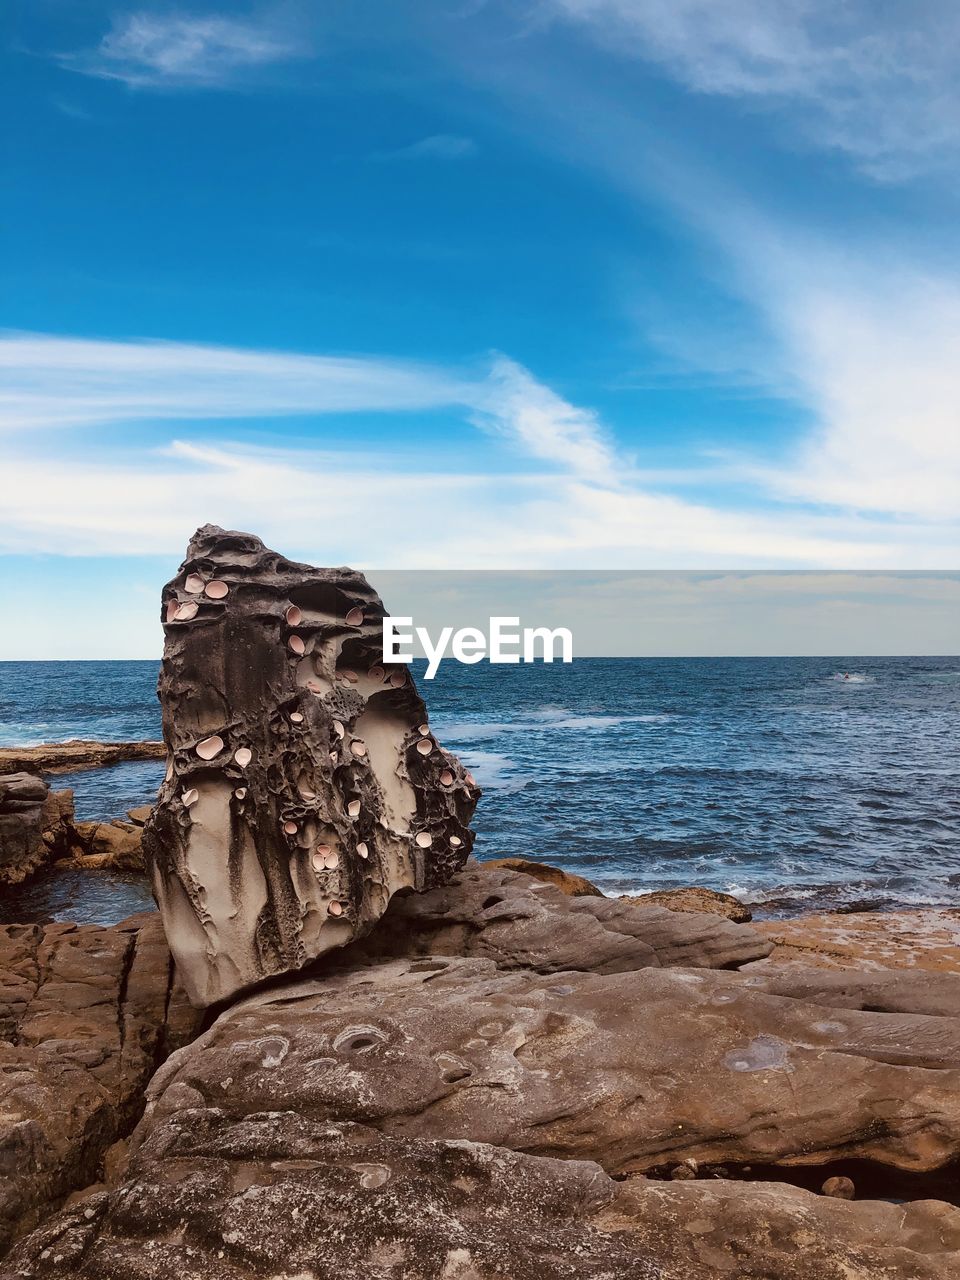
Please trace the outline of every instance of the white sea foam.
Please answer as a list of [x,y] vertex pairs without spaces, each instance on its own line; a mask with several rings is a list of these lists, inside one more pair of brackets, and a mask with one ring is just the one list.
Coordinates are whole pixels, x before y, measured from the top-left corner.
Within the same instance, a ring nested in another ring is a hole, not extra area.
[[562,708],[543,708],[515,721],[477,721],[461,720],[446,722],[439,716],[435,722],[439,735],[450,742],[478,741],[513,733],[539,733],[557,731],[602,731],[630,723],[657,723],[669,721],[675,717],[668,714],[622,715],[600,715],[576,714]]
[[506,755],[496,753],[479,751],[467,751],[461,753],[461,759],[474,775],[480,787],[488,791],[500,791],[509,792],[522,790],[531,779],[530,775],[520,775],[510,772],[517,767]]

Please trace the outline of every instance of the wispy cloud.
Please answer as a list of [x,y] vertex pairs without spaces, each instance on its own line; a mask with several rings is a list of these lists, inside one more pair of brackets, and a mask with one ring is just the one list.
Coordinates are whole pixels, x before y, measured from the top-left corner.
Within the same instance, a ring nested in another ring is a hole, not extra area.
[[467,402],[473,397],[465,377],[439,368],[372,357],[320,356],[161,342],[115,342],[15,333],[0,337],[0,429],[185,419],[247,418],[357,411],[420,409]]
[[611,50],[657,64],[687,88],[698,93],[736,98],[779,111],[781,124],[820,145],[844,152],[875,179],[897,179],[927,168],[943,169],[956,159],[960,134],[960,33],[952,0],[916,0],[908,5],[878,5],[869,0],[722,0],[545,0],[550,10],[583,26],[600,43]]
[[928,519],[957,520],[960,515],[960,279],[934,279],[919,270],[888,269],[879,280],[873,271],[850,270],[828,253],[818,259],[816,254],[771,266],[770,294],[765,298],[819,425],[789,455],[788,464],[757,477],[774,492],[807,502]]
[[[759,388],[789,410],[790,428],[767,434],[762,457],[724,455],[749,488],[766,500],[798,503],[796,530],[803,524],[799,505],[868,527],[887,519],[893,541],[906,536],[904,522],[930,526],[930,539],[945,548],[956,542],[960,508],[960,272],[924,234],[923,223],[865,217],[859,204],[833,212],[795,202],[785,214],[780,190],[737,182],[719,153],[706,153],[681,132],[661,137],[645,118],[643,87],[634,94],[595,57],[574,59],[576,74],[564,75],[564,94],[554,92],[558,77],[569,68],[542,30],[523,41],[523,55],[489,70],[466,40],[457,55],[472,74],[502,97],[512,128],[524,127],[529,139],[633,200],[646,219],[652,202],[662,207],[697,283],[707,283],[707,304],[691,317],[689,302],[672,318],[670,291],[661,289],[652,308],[642,282],[621,301],[649,346],[660,344],[680,378],[697,383],[701,371]],[[548,0],[591,23],[591,34],[611,47],[611,56],[647,58],[661,27],[704,92],[734,92],[740,58],[745,62],[743,89],[759,104],[767,81],[767,59],[789,58],[803,40],[781,42],[774,16],[781,11],[822,42],[828,37],[813,17],[825,14],[821,0],[763,5],[737,0],[730,6],[641,0]],[[933,6],[919,6],[916,46],[929,50],[938,40]],[[856,0],[841,11],[865,33],[873,29]],[[894,119],[910,105],[894,99],[883,107]],[[786,75],[785,88],[798,95],[805,81]],[[956,140],[944,141],[937,161],[948,159]],[[704,425],[718,451],[723,437]],[[891,10],[877,38],[888,39]],[[954,56],[947,36],[943,57]]]
[[221,87],[232,83],[245,72],[310,55],[301,37],[286,31],[277,23],[252,22],[226,16],[182,16],[144,11],[117,17],[96,48],[59,55],[58,60],[67,68],[90,76],[121,81],[134,88]]
[[[379,566],[451,567],[672,567],[792,565],[832,567],[949,567],[954,556],[949,524],[935,516],[897,521],[832,511],[770,501],[781,479],[756,476],[753,499],[718,492],[715,504],[657,490],[657,477],[636,470],[591,410],[574,406],[509,358],[496,356],[486,370],[451,372],[367,357],[342,358],[155,343],[113,343],[19,335],[0,340],[0,408],[7,423],[0,509],[0,548],[73,554],[175,553],[192,527],[205,521],[255,529],[288,548]],[[399,412],[417,408],[447,409],[451,442],[479,423],[489,450],[504,446],[505,457],[472,470],[450,466],[433,446],[412,450],[255,448],[213,437],[212,421],[352,410]],[[179,422],[177,439],[159,451],[140,442],[137,423]],[[57,450],[38,443],[34,427],[87,427],[82,448],[71,448],[69,434],[59,434]],[[122,450],[96,429],[130,422]],[[701,480],[699,459],[690,469]]]
[[56,97],[51,100],[54,108],[61,114],[69,119],[87,123],[93,121],[94,117],[91,113],[74,103],[65,99]]
[[572,405],[535,379],[526,369],[501,355],[493,361],[488,386],[477,398],[480,403],[472,419],[480,426],[494,431],[514,443],[519,450],[533,458],[557,464],[580,477],[616,487],[623,464],[595,413]]
[[399,148],[375,153],[374,159],[386,161],[427,160],[436,160],[449,161],[469,158],[477,154],[478,148],[473,139],[465,136],[450,134],[435,134],[423,138]]

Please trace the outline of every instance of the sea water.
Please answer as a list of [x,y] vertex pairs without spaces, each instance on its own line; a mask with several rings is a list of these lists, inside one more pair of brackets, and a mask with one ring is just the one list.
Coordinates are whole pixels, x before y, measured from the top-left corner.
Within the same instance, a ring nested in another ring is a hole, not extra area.
[[[503,666],[443,664],[435,680],[423,686],[437,738],[465,761],[484,790],[474,824],[479,858],[515,856],[540,859],[586,876],[608,893],[634,893],[693,884],[731,892],[773,914],[847,905],[960,905],[960,752],[960,660],[953,658],[846,658],[707,659],[576,659],[572,665]],[[19,745],[77,737],[116,740],[160,737],[155,663],[145,662],[0,663],[0,744]],[[62,776],[53,784],[74,787],[79,818],[109,818],[153,799],[164,764],[149,760]],[[96,880],[86,897],[82,877],[48,911],[62,918],[104,918],[114,890],[117,910],[143,906],[142,882]],[[17,910],[8,892],[5,913]]]

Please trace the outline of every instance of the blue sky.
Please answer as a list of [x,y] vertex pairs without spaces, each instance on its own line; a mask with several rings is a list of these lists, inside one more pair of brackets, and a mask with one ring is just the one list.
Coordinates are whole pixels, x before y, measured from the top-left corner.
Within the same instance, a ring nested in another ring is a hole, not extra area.
[[[896,6],[852,0],[560,0],[153,6],[20,0],[4,30],[2,79],[8,120],[0,325],[0,593],[15,601],[26,582],[78,600],[155,598],[194,527],[208,521],[253,530],[289,554],[321,562],[395,568],[955,568],[960,487],[960,274],[957,164],[960,147],[960,18],[947,0]],[[153,604],[115,641],[125,655],[156,651]],[[15,634],[3,641],[7,656],[29,656]]]

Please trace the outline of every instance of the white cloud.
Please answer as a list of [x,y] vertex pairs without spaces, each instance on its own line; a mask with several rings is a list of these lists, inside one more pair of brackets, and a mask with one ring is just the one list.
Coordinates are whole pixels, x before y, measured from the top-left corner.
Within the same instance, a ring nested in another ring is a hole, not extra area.
[[422,159],[453,160],[468,158],[477,154],[478,149],[476,143],[469,137],[450,134],[438,134],[428,136],[401,148],[377,154],[375,158],[383,160],[417,160]]
[[[725,169],[725,156],[675,132],[657,132],[643,111],[644,94],[632,95],[622,76],[607,75],[595,58],[577,60],[571,75],[554,42],[532,37],[523,42],[523,56],[489,71],[466,42],[459,55],[471,73],[504,98],[512,127],[519,121],[531,140],[632,199],[647,225],[652,202],[662,207],[689,273],[680,284],[678,314],[671,314],[671,292],[625,269],[619,282],[625,310],[643,332],[644,345],[660,349],[681,382],[700,382],[700,370],[761,391],[790,411],[764,433],[763,457],[733,455],[708,420],[703,429],[730,473],[756,494],[851,517],[841,541],[886,520],[890,544],[913,546],[917,565],[926,564],[915,530],[927,526],[941,564],[956,562],[960,490],[960,277],[953,255],[944,256],[943,206],[913,202],[909,219],[902,222],[903,197],[897,192],[878,218],[855,202],[837,214],[829,202],[791,200],[789,215],[783,209],[784,168],[768,187],[758,179],[749,186]],[[750,65],[790,54],[780,50],[778,27],[766,35],[767,14],[786,10],[816,34],[820,0],[800,5],[735,3],[698,6],[691,0],[659,5],[647,0],[549,0],[590,20],[617,55],[641,56],[641,31],[661,25],[677,48],[686,48],[703,84],[734,85],[735,74],[725,60],[715,64],[715,46],[753,49]],[[937,41],[931,6],[919,7],[917,40],[925,47]],[[859,3],[839,8],[864,31],[872,30]],[[691,302],[690,277],[706,287]],[[643,386],[642,364],[629,380]],[[631,22],[633,45],[618,23]],[[767,82],[757,70],[756,92]]]
[[[339,359],[166,344],[92,342],[21,335],[0,340],[0,400],[14,429],[7,430],[0,507],[0,548],[10,551],[79,554],[177,554],[194,527],[208,521],[252,530],[293,553],[370,565],[432,567],[671,567],[795,565],[833,567],[948,567],[954,557],[947,524],[939,519],[889,521],[772,505],[762,492],[733,506],[720,491],[715,505],[661,492],[622,455],[593,412],[572,405],[504,356],[473,378],[369,358]],[[474,471],[444,469],[444,456],[431,446],[411,455],[406,432],[403,452],[378,444],[359,452],[253,448],[185,431],[163,451],[139,443],[136,423],[356,409],[399,410],[443,406],[451,415],[449,439],[466,430],[465,418],[482,424],[491,451],[501,439],[518,464],[511,473],[499,458]],[[82,450],[71,449],[69,434],[59,434],[57,448],[37,443],[36,427],[88,425]],[[131,422],[122,451],[96,428]]]
[[578,476],[616,487],[618,472],[623,466],[595,413],[571,405],[535,379],[525,368],[502,356],[493,361],[488,386],[477,396],[480,411],[473,416],[476,423],[513,441],[521,451],[536,459],[556,463]]
[[465,402],[473,396],[466,379],[434,367],[370,357],[318,356],[161,342],[115,342],[16,333],[0,336],[0,429],[182,419],[245,418],[353,411],[424,409]]
[[790,456],[789,466],[757,474],[774,491],[807,502],[934,520],[957,520],[960,515],[960,284],[954,280],[934,280],[915,272],[892,272],[865,281],[835,265],[809,260],[792,262],[767,300],[820,425]]
[[275,26],[215,15],[203,16],[181,16],[143,11],[116,18],[109,31],[94,50],[60,55],[59,61],[68,68],[91,76],[122,81],[133,87],[214,87],[232,83],[242,72],[310,55],[299,39]]
[[719,0],[543,0],[547,8],[584,26],[604,47],[658,64],[680,83],[698,93],[737,98],[784,113],[787,124],[817,143],[849,154],[864,171],[879,179],[896,179],[929,167],[942,168],[956,155],[960,124],[960,27],[952,0],[914,0],[910,4],[878,6],[870,0]]

